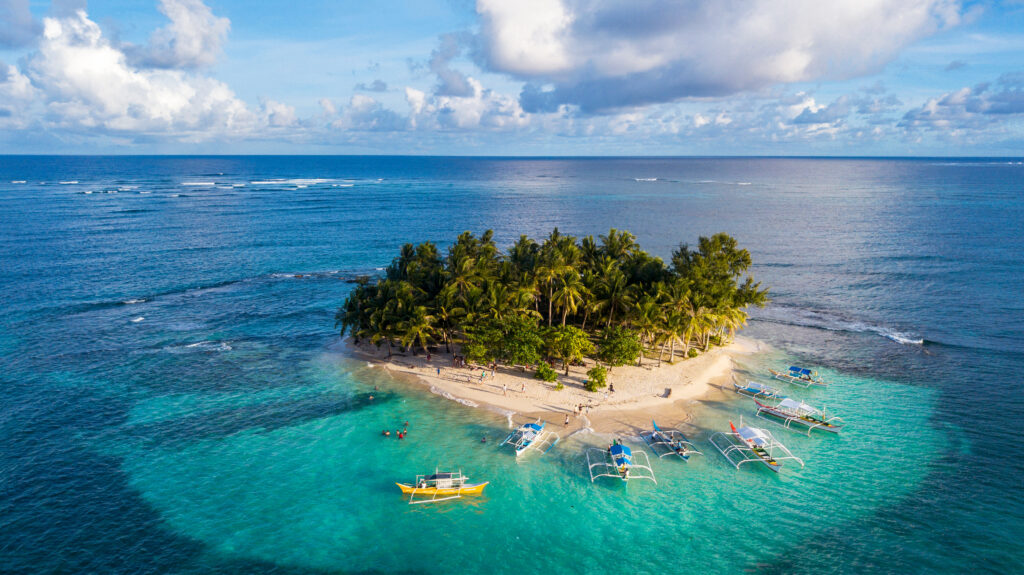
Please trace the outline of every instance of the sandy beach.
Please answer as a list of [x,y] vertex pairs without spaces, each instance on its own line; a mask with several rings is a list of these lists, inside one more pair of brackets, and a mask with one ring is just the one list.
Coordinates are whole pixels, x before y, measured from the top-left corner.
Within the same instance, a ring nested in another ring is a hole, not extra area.
[[[345,346],[354,356],[398,374],[415,377],[398,377],[429,387],[433,392],[470,407],[488,407],[513,414],[517,422],[539,418],[570,432],[586,427],[600,433],[633,433],[649,427],[652,417],[673,425],[688,420],[686,405],[693,400],[700,399],[717,386],[730,385],[735,357],[757,351],[759,342],[739,336],[733,343],[685,360],[677,356],[674,365],[664,360],[659,368],[657,359],[645,358],[642,365],[621,366],[613,369],[608,378],[610,386],[595,392],[589,392],[582,387],[587,372],[595,363],[588,358],[583,366],[571,366],[567,377],[560,363],[555,364],[564,390],[555,390],[555,384],[535,379],[533,371],[524,371],[517,367],[498,366],[495,370],[479,366],[453,367],[452,355],[444,353],[432,354],[429,362],[425,355],[395,354],[388,361],[386,349],[367,345],[354,346],[348,339]],[[583,405],[582,414],[577,415],[577,407]],[[568,414],[570,423],[563,425]]]

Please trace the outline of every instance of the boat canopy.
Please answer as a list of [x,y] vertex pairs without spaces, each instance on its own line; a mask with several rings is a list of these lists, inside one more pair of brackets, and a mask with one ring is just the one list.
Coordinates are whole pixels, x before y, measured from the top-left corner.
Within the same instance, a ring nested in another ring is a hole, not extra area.
[[793,410],[807,414],[813,414],[818,412],[817,409],[801,401],[789,398],[785,398],[779,403],[777,407]]
[[447,472],[449,473],[437,473],[424,477],[425,480],[429,481],[445,479],[450,479],[454,478],[460,474],[453,473]]
[[620,444],[615,444],[610,449],[610,453],[614,456],[623,455],[628,458],[632,455],[630,448],[624,445]]
[[542,425],[535,423],[528,423],[522,427],[528,430],[541,431],[543,425]]
[[764,445],[766,442],[766,438],[764,432],[760,429],[748,427],[742,427],[736,431],[742,439],[749,441],[751,441],[758,445]]
[[789,371],[802,375],[811,375],[812,371],[809,369],[801,368],[797,366],[790,366]]

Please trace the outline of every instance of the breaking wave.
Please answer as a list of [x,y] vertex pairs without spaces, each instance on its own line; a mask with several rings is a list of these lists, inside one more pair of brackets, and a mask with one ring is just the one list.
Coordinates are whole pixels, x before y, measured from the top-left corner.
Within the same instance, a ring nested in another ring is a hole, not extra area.
[[224,352],[233,350],[232,346],[227,341],[207,341],[202,341],[189,344],[164,347],[164,351],[178,354],[182,353],[201,352]]
[[468,399],[459,398],[445,391],[440,389],[435,386],[431,386],[430,391],[435,394],[466,406],[476,408],[480,405]]
[[786,306],[771,306],[761,310],[756,310],[751,315],[751,320],[813,328],[839,332],[862,333],[872,333],[903,345],[924,345],[924,339],[916,334],[900,331],[889,327],[872,324],[857,320],[848,319],[825,312],[803,308]]

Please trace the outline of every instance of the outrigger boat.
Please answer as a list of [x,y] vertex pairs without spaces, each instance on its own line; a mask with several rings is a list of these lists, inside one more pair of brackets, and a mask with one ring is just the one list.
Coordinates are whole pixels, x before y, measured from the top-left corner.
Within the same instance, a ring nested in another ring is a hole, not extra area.
[[786,397],[779,389],[766,384],[749,380],[745,385],[733,380],[734,392],[754,398],[773,399],[782,399]]
[[[409,495],[409,504],[416,504],[436,502],[459,498],[465,495],[479,495],[490,482],[474,483],[469,483],[467,477],[462,474],[461,470],[457,472],[439,472],[435,470],[435,474],[427,475],[417,475],[414,484],[396,483],[404,495]],[[421,501],[414,499],[418,496],[422,497]]]
[[539,420],[534,423],[526,423],[510,433],[500,445],[503,446],[507,444],[513,446],[517,457],[531,449],[538,449],[544,454],[560,440],[559,436],[553,432],[544,430],[546,423]]
[[691,454],[702,454],[688,439],[680,429],[671,429],[663,430],[652,420],[653,431],[644,431],[641,436],[655,454],[660,458],[670,455],[675,455],[684,460],[688,460]]
[[815,408],[797,399],[784,398],[775,405],[769,405],[762,403],[755,398],[754,402],[758,405],[757,416],[767,419],[765,414],[782,421],[771,420],[789,429],[794,424],[806,426],[808,435],[812,429],[819,429],[837,434],[843,428],[842,418],[836,416],[828,417],[823,410]]
[[784,460],[795,460],[803,467],[804,463],[801,459],[793,455],[785,446],[780,443],[766,430],[742,425],[739,429],[730,421],[731,433],[719,432],[710,437],[711,442],[738,470],[744,463],[759,462],[777,474],[782,467]]
[[819,386],[826,386],[827,382],[820,378],[816,371],[796,366],[790,366],[787,374],[774,370],[769,370],[774,378],[794,384],[808,387],[812,385]]
[[[630,479],[648,479],[657,484],[649,460],[643,451],[639,451],[634,455],[631,449],[616,439],[608,449],[588,448],[587,454],[588,469],[593,483],[597,477],[607,476],[620,478],[624,483]],[[595,473],[595,467],[599,467],[599,471]],[[592,461],[592,455],[598,461]]]

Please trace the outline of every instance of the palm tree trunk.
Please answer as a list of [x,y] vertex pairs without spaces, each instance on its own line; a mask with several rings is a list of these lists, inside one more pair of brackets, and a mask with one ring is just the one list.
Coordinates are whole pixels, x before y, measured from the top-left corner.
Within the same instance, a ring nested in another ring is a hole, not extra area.
[[674,351],[676,340],[674,336],[671,341],[670,354],[670,363],[674,363]]
[[553,301],[552,290],[549,286],[549,290],[548,294],[549,298],[548,304],[549,302],[548,317],[548,327],[552,327]]
[[666,344],[663,342],[661,347],[661,351],[659,355],[658,366],[659,367],[661,367],[664,353]]

